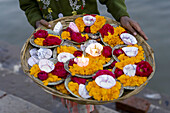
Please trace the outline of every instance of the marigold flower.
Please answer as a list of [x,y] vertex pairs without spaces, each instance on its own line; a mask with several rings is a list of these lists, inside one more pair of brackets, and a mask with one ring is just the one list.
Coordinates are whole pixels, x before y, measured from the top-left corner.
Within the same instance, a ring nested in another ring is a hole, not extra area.
[[84,24],[83,17],[78,17],[75,21],[75,23],[78,28],[80,32],[83,32],[85,28],[86,25]]
[[147,77],[133,76],[131,77],[124,74],[122,75],[121,76],[117,78],[123,85],[124,86],[131,86],[131,87],[135,86],[139,86],[143,84],[147,79]]
[[110,61],[111,58],[107,58],[102,55],[101,55],[98,57],[93,57],[89,55],[87,55],[89,59],[89,63],[85,68],[83,67],[78,66],[77,64],[73,64],[73,66],[69,66],[69,70],[72,74],[74,76],[75,74],[86,75],[91,75],[98,71],[99,70],[103,70],[103,65]]
[[62,39],[66,39],[71,40],[71,37],[70,32],[66,31],[63,31],[61,35]]
[[31,67],[30,71],[30,75],[32,75],[36,74],[40,72],[40,69],[38,65],[36,64],[35,64]]
[[129,57],[125,55],[125,53],[122,54],[118,56],[118,58],[120,61],[121,62],[117,62],[115,65],[116,67],[123,70],[123,67],[129,64],[133,64],[138,63],[145,59],[144,56],[144,51],[142,47],[137,45],[137,44],[133,45],[129,45],[126,47],[137,47],[138,49],[138,54],[134,57]]
[[104,36],[103,41],[110,45],[111,47],[115,47],[113,46],[124,44],[124,43],[116,33],[115,31],[113,35],[109,32],[108,31],[108,36]]
[[96,84],[97,83],[93,80],[94,81],[89,82],[87,86],[86,84],[86,88],[89,93],[90,96],[93,96],[94,99],[98,101],[108,101],[113,100],[118,98],[120,93],[121,85],[120,83],[116,81],[116,85],[109,89],[102,88]]
[[36,38],[35,40],[34,38],[34,43],[40,46],[43,46],[43,41],[46,39],[42,38]]
[[76,51],[78,50],[76,48],[72,46],[68,46],[64,45],[64,46],[57,47],[57,53],[59,54],[63,52],[67,52],[73,54],[74,54],[75,50]]
[[61,92],[62,93],[66,94],[70,94],[65,87],[64,83],[60,84],[55,86],[57,90]]
[[79,87],[78,83],[72,81],[68,83],[68,88],[76,95],[80,96],[78,92],[79,91]]

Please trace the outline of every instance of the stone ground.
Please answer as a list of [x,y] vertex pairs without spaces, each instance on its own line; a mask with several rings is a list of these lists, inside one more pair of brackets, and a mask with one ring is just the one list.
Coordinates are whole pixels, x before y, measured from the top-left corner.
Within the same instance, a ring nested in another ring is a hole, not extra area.
[[[44,111],[40,113],[48,113],[48,111],[54,113],[67,113],[67,109],[63,107],[59,99],[55,100],[53,100],[52,96],[44,91],[27,76],[23,73],[20,67],[20,62],[19,58],[20,48],[13,46],[3,42],[0,42],[0,91],[1,89],[0,98],[0,110],[4,110],[5,109],[1,109],[1,108],[5,108],[9,110],[14,113],[14,108],[18,110],[18,106],[13,106],[14,103],[13,100],[19,103],[23,103],[24,104],[20,104],[22,109],[25,109],[28,111],[30,110],[29,107],[33,107],[34,105],[35,110],[39,109],[39,111],[33,112],[30,111],[29,113],[38,113],[42,110],[45,110]],[[151,103],[150,109],[149,109],[148,113],[170,113],[170,96],[169,96],[165,94],[161,94],[157,92],[146,88],[137,95],[135,96],[140,97],[146,99]],[[97,106],[97,107],[101,113],[116,113],[115,108],[115,104],[113,103],[109,103],[111,104],[106,104],[103,106]],[[2,112],[0,111],[0,113],[11,113],[9,112]],[[20,112],[16,112],[16,113],[20,113],[23,111],[22,110]],[[3,102],[6,100],[8,102]],[[2,92],[3,90],[5,93]],[[121,112],[123,111],[118,111]]]

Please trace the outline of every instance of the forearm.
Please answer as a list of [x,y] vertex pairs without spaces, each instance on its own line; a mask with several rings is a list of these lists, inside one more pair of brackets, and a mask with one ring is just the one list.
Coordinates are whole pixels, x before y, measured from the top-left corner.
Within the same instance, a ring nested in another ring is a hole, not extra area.
[[107,9],[109,13],[111,13],[114,18],[118,21],[120,21],[120,18],[123,16],[128,16],[129,18],[129,14],[127,13],[127,9],[125,4],[125,0],[99,0],[101,4],[105,4],[106,5],[108,9]]
[[19,0],[20,6],[20,8],[24,11],[29,22],[35,29],[36,25],[36,21],[41,20],[42,19],[42,15],[37,2],[35,1],[37,0]]

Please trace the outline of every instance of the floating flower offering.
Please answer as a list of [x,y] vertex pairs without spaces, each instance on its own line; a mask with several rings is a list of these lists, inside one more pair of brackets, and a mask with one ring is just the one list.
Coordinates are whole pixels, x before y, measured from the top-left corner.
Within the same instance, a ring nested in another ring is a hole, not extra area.
[[[36,80],[43,85],[50,87],[65,95],[74,96],[78,98],[83,98],[83,100],[88,100],[107,101],[111,101],[120,97],[123,93],[124,89],[133,90],[138,87],[147,83],[150,78],[147,78],[153,74],[153,69],[148,59],[146,51],[144,55],[145,46],[137,45],[141,42],[138,43],[136,38],[125,30],[123,27],[110,24],[107,23],[105,17],[97,15],[88,15],[88,14],[81,17],[76,18],[74,22],[71,22],[63,26],[61,20],[55,25],[53,30],[48,29],[44,30],[39,30],[34,33],[30,41],[33,46],[36,46],[36,48],[31,48],[29,51],[30,54],[27,62],[30,68],[29,72],[33,79]],[[101,37],[98,39],[95,37]]]

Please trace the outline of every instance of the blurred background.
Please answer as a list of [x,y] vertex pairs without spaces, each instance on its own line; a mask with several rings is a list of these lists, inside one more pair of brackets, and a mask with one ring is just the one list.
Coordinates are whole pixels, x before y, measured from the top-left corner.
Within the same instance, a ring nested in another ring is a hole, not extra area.
[[[156,62],[156,71],[154,76],[148,84],[147,87],[156,91],[170,95],[169,85],[170,81],[169,69],[170,59],[169,55],[170,55],[169,51],[170,45],[170,28],[169,30],[170,24],[170,0],[162,0],[164,1],[158,0],[127,0],[126,3],[130,17],[139,23],[146,34],[149,38],[148,42],[153,49],[155,54]],[[28,37],[30,36],[34,29],[27,21],[24,12],[20,10],[18,0],[0,0],[0,68],[8,68],[14,72],[18,72],[24,76],[23,81],[21,76],[14,81],[15,77],[6,76],[1,73],[0,84],[0,89],[14,94],[18,88],[22,89],[24,86],[21,81],[30,82],[20,69],[19,60],[20,50]],[[107,12],[105,6],[98,4],[101,15],[113,18]],[[12,84],[18,84],[15,88]],[[22,94],[15,94],[18,95],[24,95],[24,91]],[[32,92],[33,96],[35,92]],[[30,87],[31,92],[32,87]]]

